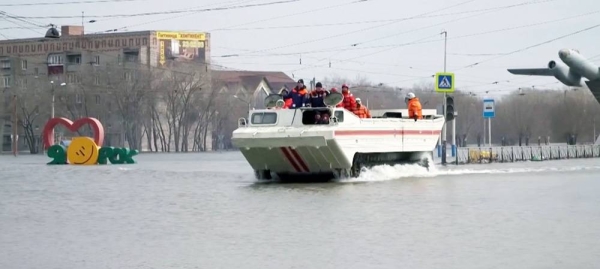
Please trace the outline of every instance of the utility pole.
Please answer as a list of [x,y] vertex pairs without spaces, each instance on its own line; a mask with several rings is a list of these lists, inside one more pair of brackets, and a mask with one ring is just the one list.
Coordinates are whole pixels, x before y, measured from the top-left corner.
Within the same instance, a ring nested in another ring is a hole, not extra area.
[[13,153],[15,157],[17,156],[18,148],[18,127],[17,108],[17,95],[13,95],[13,123],[12,125],[13,129],[13,136],[12,134],[13,140]]
[[[54,118],[55,116],[55,94],[54,81],[50,81],[51,85],[51,104],[50,119]],[[51,147],[55,142],[55,137],[54,128],[51,132],[52,142]]]
[[[446,164],[446,141],[447,137],[446,130],[446,112],[447,114],[446,108],[447,104],[446,101],[447,97],[447,93],[445,92],[444,91],[443,98],[443,107],[444,123],[442,131],[441,145],[442,147],[441,154],[442,160],[442,164]],[[446,49],[447,51],[447,32],[444,30],[441,34],[445,35],[444,36],[444,66],[443,71],[446,72],[447,56]]]

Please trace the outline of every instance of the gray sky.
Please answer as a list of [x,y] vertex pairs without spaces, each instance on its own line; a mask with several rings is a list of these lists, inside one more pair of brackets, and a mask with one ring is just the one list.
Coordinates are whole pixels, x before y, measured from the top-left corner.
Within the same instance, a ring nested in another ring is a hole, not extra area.
[[[507,68],[545,67],[550,60],[558,60],[558,50],[562,48],[577,48],[586,57],[598,56],[592,60],[600,64],[600,27],[522,51],[520,50],[599,24],[600,0],[423,0],[417,1],[395,0],[326,0],[300,0],[288,3],[216,11],[108,18],[96,17],[100,15],[144,13],[226,7],[288,1],[292,0],[224,0],[220,1],[160,0],[0,0],[0,10],[19,16],[80,16],[83,10],[87,20],[95,19],[96,23],[86,25],[86,33],[118,28],[127,31],[152,30],[185,30],[211,33],[213,63],[236,69],[283,71],[294,78],[317,79],[336,75],[352,79],[361,74],[373,82],[409,88],[416,83],[432,82],[434,78],[422,78],[443,70],[443,30],[448,31],[447,70],[456,73],[456,87],[484,96],[504,94],[519,87],[562,87],[554,78],[519,76],[508,74]],[[0,18],[0,33],[8,38],[38,36],[44,29],[4,29],[19,26]],[[81,25],[81,19],[32,18],[27,20],[42,24]],[[47,2],[62,3],[76,1],[108,1],[100,3],[26,6],[9,6],[5,5]],[[239,55],[235,57],[217,57],[226,55]],[[500,54],[518,51],[509,55]],[[466,67],[479,62],[476,66]]]

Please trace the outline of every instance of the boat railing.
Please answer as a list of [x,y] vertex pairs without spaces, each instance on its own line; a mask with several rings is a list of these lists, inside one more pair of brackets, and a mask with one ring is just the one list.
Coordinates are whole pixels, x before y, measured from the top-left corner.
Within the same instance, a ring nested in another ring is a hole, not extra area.
[[247,127],[247,122],[246,118],[239,118],[238,121],[238,128],[243,127]]

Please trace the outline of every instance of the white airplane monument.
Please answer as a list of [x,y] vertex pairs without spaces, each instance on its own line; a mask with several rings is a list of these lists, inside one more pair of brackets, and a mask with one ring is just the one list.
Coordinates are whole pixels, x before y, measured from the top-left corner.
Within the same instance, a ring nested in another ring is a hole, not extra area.
[[563,63],[560,63],[553,60],[549,62],[547,68],[508,69],[508,72],[517,75],[548,76],[553,76],[565,85],[575,87],[584,87],[583,78],[587,79],[585,83],[596,99],[600,104],[600,68],[581,55],[578,50],[572,49],[561,49],[558,54]]

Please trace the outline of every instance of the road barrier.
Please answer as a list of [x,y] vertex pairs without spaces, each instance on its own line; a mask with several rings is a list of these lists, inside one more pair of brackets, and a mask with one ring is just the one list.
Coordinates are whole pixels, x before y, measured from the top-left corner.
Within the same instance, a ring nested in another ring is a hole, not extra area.
[[480,163],[503,162],[532,161],[539,161],[578,158],[595,158],[600,157],[600,145],[557,145],[545,146],[519,146],[497,147],[479,147],[475,148],[471,147],[458,148],[455,163],[458,164]]

